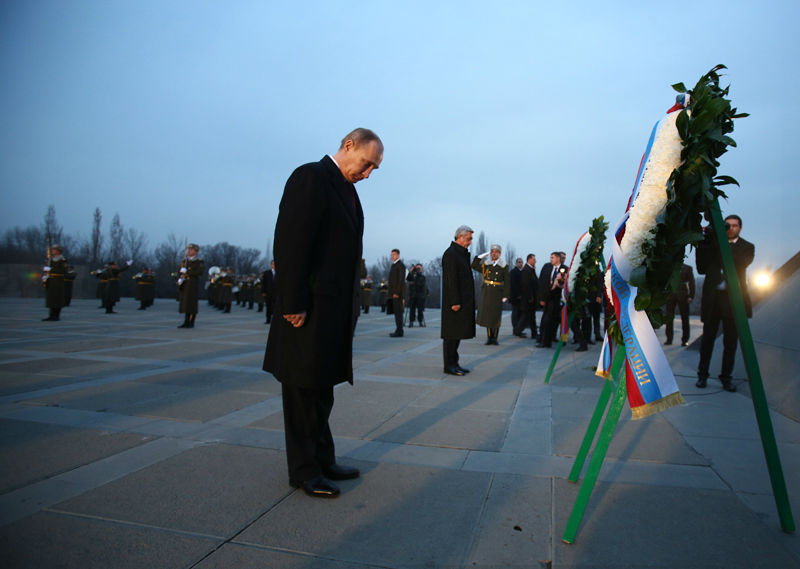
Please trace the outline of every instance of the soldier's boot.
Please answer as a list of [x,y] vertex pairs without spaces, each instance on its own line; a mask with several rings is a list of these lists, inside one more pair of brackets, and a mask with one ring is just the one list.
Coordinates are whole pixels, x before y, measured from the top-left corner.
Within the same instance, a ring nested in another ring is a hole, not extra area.
[[185,313],[185,317],[184,321],[182,325],[178,326],[178,328],[189,328],[190,315],[187,313],[186,315]]
[[190,315],[189,319],[189,323],[188,328],[194,328],[194,325],[196,317],[196,313],[194,313]]

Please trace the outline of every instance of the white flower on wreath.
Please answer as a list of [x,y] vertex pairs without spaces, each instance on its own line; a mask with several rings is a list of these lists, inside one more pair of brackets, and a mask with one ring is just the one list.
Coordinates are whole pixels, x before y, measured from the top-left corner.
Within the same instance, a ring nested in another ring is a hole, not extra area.
[[645,263],[645,257],[642,251],[643,245],[653,241],[655,236],[656,217],[663,211],[667,204],[667,183],[673,171],[680,166],[681,158],[682,142],[675,123],[680,112],[673,112],[663,119],[658,128],[648,160],[645,165],[637,197],[631,206],[624,236],[620,244],[621,249],[633,270]]

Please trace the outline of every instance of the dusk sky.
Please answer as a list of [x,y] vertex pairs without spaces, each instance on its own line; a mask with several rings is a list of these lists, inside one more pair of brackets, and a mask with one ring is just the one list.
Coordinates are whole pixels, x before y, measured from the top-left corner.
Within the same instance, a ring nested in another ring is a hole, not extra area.
[[595,217],[603,214],[613,227],[623,213],[650,130],[674,102],[673,82],[691,86],[715,64],[725,63],[734,106],[752,116],[736,122],[736,147],[723,157],[720,173],[738,178],[742,188],[731,187],[722,211],[743,216],[743,236],[757,245],[753,270],[779,266],[800,249],[800,233],[791,225],[800,211],[797,184],[788,170],[800,154],[797,117],[800,1],[600,2],[364,2],[4,0],[0,5],[0,231],[40,223],[50,203],[66,232],[88,236],[95,207],[102,209],[105,230],[116,212],[124,225],[145,232],[151,249],[171,234],[207,245],[222,241],[263,250],[272,236],[284,182],[295,167],[335,152],[341,137],[357,125],[374,129],[386,144],[383,165],[357,187],[366,214],[365,257],[370,264],[397,246],[406,260],[431,261],[447,247],[457,226],[467,223],[496,243],[513,245],[519,254],[535,252],[542,266],[551,250],[569,250]]

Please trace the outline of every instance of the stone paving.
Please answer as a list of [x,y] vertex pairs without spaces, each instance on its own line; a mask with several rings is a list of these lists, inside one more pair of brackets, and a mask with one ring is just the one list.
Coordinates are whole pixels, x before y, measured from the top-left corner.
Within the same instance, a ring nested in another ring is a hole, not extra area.
[[[114,315],[105,315],[93,300],[74,300],[57,323],[39,321],[46,313],[41,300],[0,298],[0,567],[5,568],[398,568],[800,568],[800,543],[795,535],[781,532],[742,365],[735,370],[739,393],[726,393],[713,380],[705,391],[693,387],[697,353],[675,345],[666,349],[687,404],[636,422],[625,409],[574,545],[560,541],[579,486],[566,480],[603,383],[593,372],[600,346],[581,354],[566,345],[549,386],[542,381],[553,350],[534,348],[531,340],[511,337],[507,313],[498,346],[485,346],[482,328],[477,339],[461,343],[461,363],[473,372],[461,378],[442,374],[438,311],[427,310],[428,327],[407,329],[404,338],[388,338],[394,321],[374,308],[358,322],[355,345],[356,384],[339,386],[331,423],[341,461],[362,468],[360,479],[339,483],[344,493],[335,500],[313,499],[287,485],[278,382],[260,370],[267,330],[263,313],[234,306],[232,314],[222,314],[202,303],[195,330],[178,329],[177,302],[160,299],[146,312],[125,298]],[[773,419],[795,517],[800,511],[800,423],[774,411]]]

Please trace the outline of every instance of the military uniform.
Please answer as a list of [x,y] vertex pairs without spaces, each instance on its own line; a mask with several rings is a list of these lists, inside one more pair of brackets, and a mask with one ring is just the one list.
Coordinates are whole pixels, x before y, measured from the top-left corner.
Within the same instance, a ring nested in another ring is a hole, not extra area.
[[107,313],[113,313],[113,307],[120,299],[120,288],[119,277],[120,273],[128,269],[131,263],[130,261],[121,268],[117,267],[115,262],[110,262],[106,272],[108,281],[105,291],[104,304]]
[[[179,297],[180,302],[179,307],[179,313],[185,314],[185,321],[179,328],[193,328],[198,310],[199,288],[200,279],[204,276],[204,261],[197,256],[185,258],[181,263],[180,272],[181,275],[178,282],[180,292]],[[197,246],[189,245],[188,248],[199,250]]]
[[361,300],[362,308],[365,314],[368,314],[371,302],[372,288],[373,283],[371,278],[367,277],[362,279],[361,286]]
[[139,300],[140,304],[139,310],[144,310],[153,304],[155,296],[155,276],[149,271],[143,271],[135,275],[137,285],[136,289],[135,300]]
[[100,300],[100,305],[96,308],[104,308],[104,302],[106,287],[107,289],[108,279],[107,266],[104,265],[104,267],[95,271],[91,271],[90,275],[96,278],[98,281],[96,289],[96,298]]
[[478,309],[477,324],[487,329],[487,345],[496,345],[502,318],[503,299],[507,299],[510,294],[509,269],[506,261],[501,258],[494,262],[488,255],[483,258],[476,256],[472,263],[473,270],[480,272],[483,278],[480,301]]
[[46,306],[49,310],[49,318],[42,319],[45,321],[56,321],[60,320],[60,312],[65,304],[65,276],[68,270],[68,265],[67,261],[61,254],[62,251],[56,246],[51,249],[59,250],[59,255],[49,258],[49,265],[45,268],[43,276],[43,285],[46,290]]
[[71,302],[72,294],[73,296],[73,285],[76,278],[77,274],[73,267],[69,266],[64,278],[65,296],[65,306],[69,306]]

